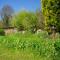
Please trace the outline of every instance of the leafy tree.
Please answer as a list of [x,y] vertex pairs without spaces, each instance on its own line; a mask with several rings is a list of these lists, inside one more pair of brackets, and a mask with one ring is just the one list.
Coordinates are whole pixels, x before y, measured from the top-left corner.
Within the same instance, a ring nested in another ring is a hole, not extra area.
[[9,27],[9,25],[13,12],[14,12],[11,6],[7,5],[3,6],[3,7],[1,11],[1,17],[3,21],[4,25],[4,27]]
[[[37,18],[36,16],[35,13],[32,12],[28,12],[28,11],[21,11],[21,12],[19,12],[18,14],[15,15],[15,17],[13,19],[12,23],[14,23],[13,25],[15,25],[19,30],[33,30],[36,27],[36,21],[37,21]],[[15,22],[15,23],[14,22]]]
[[55,31],[60,32],[60,0],[41,0],[42,4],[42,11],[44,15],[45,19],[45,30],[46,28],[49,32],[52,28],[53,26],[55,30]]
[[27,27],[24,28],[25,23],[26,25],[28,26],[26,23],[29,22],[25,20],[27,20],[26,17],[27,19],[26,15],[27,17],[27,12],[23,11],[22,13],[22,11],[16,14],[15,15],[12,20],[12,23],[11,24],[16,27],[19,29],[17,30],[23,30]]

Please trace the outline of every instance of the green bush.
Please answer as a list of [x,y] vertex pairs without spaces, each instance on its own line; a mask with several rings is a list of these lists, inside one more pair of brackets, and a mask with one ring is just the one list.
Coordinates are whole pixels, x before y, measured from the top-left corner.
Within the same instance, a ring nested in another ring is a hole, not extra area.
[[56,50],[56,51],[60,51],[60,42],[55,42],[54,46]]
[[5,33],[3,29],[0,29],[0,35],[5,35]]
[[56,53],[55,51],[55,55],[54,59],[56,60],[60,60],[60,40],[58,41],[56,41],[54,45],[55,49]]

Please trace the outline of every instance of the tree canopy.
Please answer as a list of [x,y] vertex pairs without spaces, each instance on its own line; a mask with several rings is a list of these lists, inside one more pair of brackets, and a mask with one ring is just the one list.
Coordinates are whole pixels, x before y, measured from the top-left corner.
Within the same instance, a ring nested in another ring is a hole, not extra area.
[[15,25],[18,29],[22,30],[20,29],[24,30],[28,30],[34,28],[36,28],[37,18],[36,14],[34,12],[22,11],[20,12],[14,16],[12,23],[14,27]]
[[1,10],[1,17],[3,21],[4,25],[4,27],[9,27],[9,22],[11,19],[13,12],[14,12],[12,7],[8,5],[7,5],[3,6],[3,8]]

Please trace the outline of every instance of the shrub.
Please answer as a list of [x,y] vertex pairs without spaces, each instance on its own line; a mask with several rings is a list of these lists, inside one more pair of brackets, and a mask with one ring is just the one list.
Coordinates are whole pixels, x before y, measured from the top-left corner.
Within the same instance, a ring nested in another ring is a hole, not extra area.
[[60,51],[60,42],[55,42],[54,46],[56,50],[56,51]]
[[60,60],[60,40],[58,41],[56,41],[54,45],[55,49],[56,50],[54,59],[56,60]]
[[3,29],[0,29],[0,35],[5,35],[5,33]]

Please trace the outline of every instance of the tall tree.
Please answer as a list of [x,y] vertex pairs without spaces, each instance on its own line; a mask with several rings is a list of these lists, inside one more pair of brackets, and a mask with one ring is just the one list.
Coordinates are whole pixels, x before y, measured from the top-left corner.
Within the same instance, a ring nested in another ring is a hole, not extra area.
[[[42,4],[42,11],[44,15],[45,19],[45,25],[47,30],[51,30],[49,29],[52,28],[54,29],[58,32],[60,32],[60,0],[41,0]],[[53,28],[53,27],[54,27],[55,28]]]
[[1,17],[3,21],[4,27],[9,27],[10,24],[9,24],[14,11],[13,12],[13,8],[11,6],[7,5],[3,6],[3,8],[1,10]]

